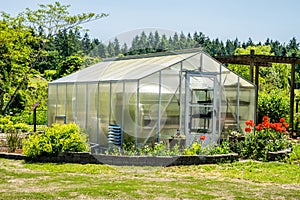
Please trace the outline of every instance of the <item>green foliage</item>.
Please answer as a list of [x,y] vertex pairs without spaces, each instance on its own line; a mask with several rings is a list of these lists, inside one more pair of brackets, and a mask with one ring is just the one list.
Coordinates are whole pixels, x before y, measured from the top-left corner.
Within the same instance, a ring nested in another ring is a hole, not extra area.
[[225,141],[224,141],[219,145],[217,145],[209,151],[209,154],[213,155],[220,154],[227,154],[232,153],[232,152],[230,148],[229,142]]
[[[80,35],[78,31],[81,29],[80,25],[107,16],[107,14],[103,13],[99,15],[94,13],[84,13],[71,16],[68,11],[69,6],[62,5],[58,2],[47,5],[41,4],[37,10],[26,9],[26,11],[18,14],[17,17],[11,17],[8,13],[1,12],[0,29],[0,39],[1,43],[0,48],[0,113],[4,115],[11,112],[20,116],[23,110],[27,111],[32,107],[32,102],[40,101],[42,105],[46,106],[47,98],[47,82],[40,75],[46,70],[55,70],[57,74],[55,76],[47,74],[49,78],[58,78],[65,74],[71,73],[79,68],[79,65],[83,63],[82,59],[82,51],[92,51],[81,46]],[[97,42],[87,40],[87,36],[84,37],[86,41],[84,45],[92,46]],[[80,56],[74,58],[78,53]],[[34,85],[38,85],[38,88]]]
[[4,133],[8,130],[13,128],[13,122],[11,121],[11,117],[9,116],[0,116],[0,132]]
[[113,147],[106,152],[108,154],[118,155],[141,156],[171,156],[180,155],[181,153],[178,145],[175,145],[172,149],[168,148],[166,144],[162,143],[155,143],[153,146],[149,145],[145,145],[136,149],[134,144],[126,143],[124,145],[123,143],[123,147],[122,151],[121,149],[117,147]]
[[263,116],[269,116],[272,120],[277,121],[279,121],[281,117],[287,117],[289,114],[289,97],[283,92],[278,91],[280,90],[273,90],[269,92],[259,92],[258,105],[258,122],[262,121]]
[[53,126],[46,129],[46,131],[41,133],[37,132],[29,136],[28,140],[23,140],[23,153],[30,158],[35,158],[43,155],[45,156],[58,155],[58,153],[66,151],[80,152],[87,151],[88,147],[86,141],[86,136],[79,127],[78,125],[73,124],[69,124],[63,125],[53,124]]
[[183,154],[186,155],[199,155],[203,152],[202,145],[202,144],[198,142],[193,142],[191,146],[185,148]]
[[283,121],[279,123],[270,123],[268,119],[264,116],[264,121],[260,124],[257,125],[256,130],[246,134],[245,140],[241,142],[242,147],[240,155],[245,158],[248,158],[257,160],[268,161],[267,152],[274,152],[283,150],[291,148],[291,143],[287,134],[285,130],[287,124]]
[[21,149],[22,147],[22,137],[19,133],[21,132],[15,129],[10,129],[6,132],[7,136],[7,143],[9,150],[9,152],[15,152],[16,149]]
[[292,151],[289,156],[289,160],[288,160],[290,163],[294,163],[300,165],[300,142],[293,144]]
[[13,131],[17,130],[21,132],[28,132],[32,130],[32,128],[28,125],[24,123],[16,123],[15,119],[10,116],[0,116],[0,132],[5,133],[7,133],[9,131]]

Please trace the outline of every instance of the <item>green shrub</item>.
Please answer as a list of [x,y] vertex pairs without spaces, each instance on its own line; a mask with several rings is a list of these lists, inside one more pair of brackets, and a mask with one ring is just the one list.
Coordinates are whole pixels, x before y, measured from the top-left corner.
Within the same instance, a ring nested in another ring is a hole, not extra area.
[[42,133],[38,132],[30,135],[28,139],[23,141],[23,153],[30,158],[35,158],[42,155],[47,156],[51,156],[58,155],[58,153],[68,151],[77,152],[81,152],[88,151],[88,146],[86,142],[86,134],[82,132],[78,125],[74,124],[69,124],[63,125],[53,124],[52,127],[46,128],[45,132]]
[[261,92],[259,93],[258,104],[258,123],[262,122],[263,116],[267,116],[275,122],[280,120],[281,117],[287,117],[289,114],[289,101],[288,94],[287,96],[284,92],[277,90],[273,90],[270,92]]
[[9,130],[13,129],[13,122],[11,121],[11,117],[9,116],[0,116],[0,132],[5,133]]

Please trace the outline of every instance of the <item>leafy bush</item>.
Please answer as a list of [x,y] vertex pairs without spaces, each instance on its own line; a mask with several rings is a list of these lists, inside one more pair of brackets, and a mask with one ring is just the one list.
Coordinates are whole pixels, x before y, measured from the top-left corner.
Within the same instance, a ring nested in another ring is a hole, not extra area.
[[3,116],[5,117],[0,117],[0,132],[5,133],[7,132],[7,130],[13,129],[13,122],[11,121],[11,117],[9,116]]
[[288,95],[284,94],[284,93],[277,90],[273,90],[270,92],[260,92],[258,100],[258,122],[262,122],[263,118],[263,116],[267,116],[271,119],[275,121],[279,121],[281,117],[287,117],[289,114],[289,100]]
[[47,130],[43,133],[39,132],[35,133],[32,135],[30,135],[28,139],[23,141],[23,153],[30,158],[35,158],[42,155],[46,156],[50,156],[57,155],[61,152],[68,151],[79,152],[88,151],[88,146],[86,142],[86,134],[82,132],[78,125],[74,124],[58,125],[60,124],[53,124],[53,126],[45,129]]
[[225,141],[224,140],[221,144],[216,146],[211,149],[210,148],[209,154],[213,155],[220,154],[227,154],[232,153],[231,148],[230,150],[229,142]]
[[288,125],[282,117],[279,123],[270,123],[268,117],[264,115],[262,123],[256,126],[256,131],[252,130],[254,126],[250,119],[246,123],[247,127],[246,127],[245,131],[249,133],[246,136],[245,141],[241,141],[241,145],[242,147],[241,152],[241,156],[245,158],[251,158],[251,159],[267,161],[268,160],[267,153],[272,152],[283,150],[291,147],[291,143],[288,139],[288,135],[287,134],[286,129]]

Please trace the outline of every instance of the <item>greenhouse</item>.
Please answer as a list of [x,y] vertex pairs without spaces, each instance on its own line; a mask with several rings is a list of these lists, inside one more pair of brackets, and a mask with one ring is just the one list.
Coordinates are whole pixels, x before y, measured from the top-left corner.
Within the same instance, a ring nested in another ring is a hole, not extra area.
[[255,94],[256,86],[240,77],[199,49],[188,51],[156,54],[132,57],[126,57],[106,60],[49,83],[48,118],[48,125],[55,123],[77,123],[88,133],[89,142],[95,144],[104,149],[112,144],[119,145],[129,145],[142,146],[159,142],[167,142],[174,138],[183,138],[186,146],[195,141],[199,141],[200,136],[205,136],[203,143],[213,145],[218,143],[229,131],[236,130],[243,132],[245,127],[245,121],[250,119],[255,120]]

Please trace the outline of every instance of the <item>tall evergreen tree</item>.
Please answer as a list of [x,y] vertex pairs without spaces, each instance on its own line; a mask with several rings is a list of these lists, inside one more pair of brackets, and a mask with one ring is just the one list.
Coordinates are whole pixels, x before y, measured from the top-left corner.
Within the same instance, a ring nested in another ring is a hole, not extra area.
[[85,55],[89,54],[89,53],[92,49],[92,45],[91,41],[87,32],[84,34],[84,36],[81,42],[82,45],[81,49],[82,48],[84,54],[87,54]]
[[108,45],[107,50],[109,57],[113,57],[117,54],[115,54],[115,49],[114,44],[110,41]]
[[158,32],[159,31],[155,31],[154,38],[154,46],[153,44],[154,49],[158,49],[159,47],[160,40],[160,36]]
[[114,56],[118,56],[121,52],[120,46],[119,42],[117,38],[115,38],[113,43],[114,49]]

